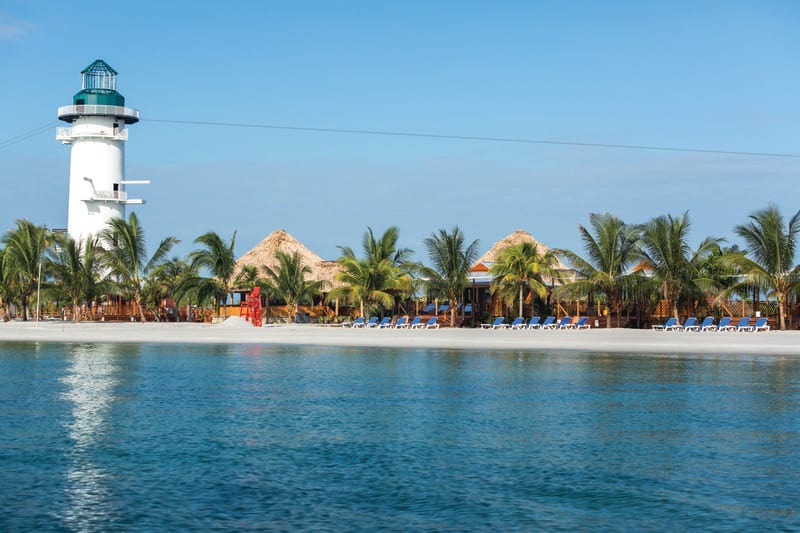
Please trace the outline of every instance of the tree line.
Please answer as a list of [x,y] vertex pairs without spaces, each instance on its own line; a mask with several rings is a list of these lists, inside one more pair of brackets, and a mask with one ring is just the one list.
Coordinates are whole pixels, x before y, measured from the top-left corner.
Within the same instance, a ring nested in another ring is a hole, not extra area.
[[[328,302],[342,299],[355,305],[361,315],[395,313],[403,303],[424,294],[448,303],[450,325],[455,325],[470,269],[478,257],[478,240],[469,241],[458,226],[438,230],[424,240],[429,264],[412,260],[413,250],[398,247],[399,229],[393,226],[377,237],[369,227],[363,235],[360,255],[350,247],[340,246],[338,285],[332,289],[325,281],[307,279],[311,271],[298,254],[276,252],[275,266],[244,266],[236,277],[235,232],[228,241],[212,231],[195,238],[196,248],[183,259],[167,257],[178,240],[172,236],[162,240],[151,255],[147,253],[144,230],[134,212],[126,219],[113,219],[100,234],[80,241],[22,219],[3,236],[0,251],[0,304],[7,319],[12,305],[21,310],[22,319],[30,318],[33,295],[41,291],[53,300],[68,303],[76,321],[84,305],[91,320],[94,307],[108,295],[118,295],[136,304],[141,322],[147,310],[157,311],[161,300],[173,299],[178,307],[187,303],[205,306],[214,303],[218,311],[234,289],[251,289],[258,285],[266,296],[284,301],[294,317],[299,306],[325,296]],[[609,213],[590,213],[588,226],[577,225],[583,247],[582,253],[563,249],[543,250],[528,241],[502,248],[489,270],[492,277],[491,293],[524,317],[524,302],[529,302],[531,317],[555,299],[602,301],[619,327],[624,306],[632,304],[652,311],[661,301],[676,318],[682,310],[693,313],[707,312],[708,306],[732,297],[765,296],[777,302],[779,328],[785,329],[789,305],[800,289],[800,266],[794,264],[800,210],[786,221],[776,206],[772,205],[753,213],[733,230],[745,246],[726,245],[723,239],[707,237],[694,249],[689,245],[690,215],[660,215],[642,224],[630,224]]]

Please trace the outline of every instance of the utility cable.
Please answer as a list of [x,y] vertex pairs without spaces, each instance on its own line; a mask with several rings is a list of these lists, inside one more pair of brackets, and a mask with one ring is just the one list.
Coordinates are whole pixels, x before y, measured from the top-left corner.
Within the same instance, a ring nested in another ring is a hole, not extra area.
[[250,128],[325,133],[336,133],[424,138],[490,142],[553,145],[581,147],[659,151],[701,153],[727,155],[788,158],[800,158],[800,154],[769,152],[758,152],[661,146],[601,143],[580,142],[518,138],[474,136],[392,131],[328,128],[242,123],[179,120],[163,119],[142,119],[142,122],[148,122],[204,126]]
[[58,121],[54,121],[46,124],[37,128],[21,134],[15,137],[8,139],[4,141],[0,141],[0,150],[17,143],[21,142],[30,138],[36,136],[49,130],[55,126],[60,123]]

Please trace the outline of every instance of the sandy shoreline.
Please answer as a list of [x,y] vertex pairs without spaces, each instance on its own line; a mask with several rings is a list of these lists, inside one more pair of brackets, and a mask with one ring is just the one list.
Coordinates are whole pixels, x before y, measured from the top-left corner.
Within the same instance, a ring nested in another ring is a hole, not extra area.
[[643,330],[615,329],[595,329],[580,331],[524,331],[468,329],[448,329],[430,330],[358,329],[309,325],[284,325],[255,328],[239,319],[232,319],[218,324],[172,323],[76,323],[55,321],[0,323],[0,341],[81,342],[114,343],[120,342],[151,343],[176,343],[304,345],[397,348],[416,348],[531,351],[580,351],[614,353],[635,353],[659,355],[703,355],[784,356],[800,358],[800,331],[777,331],[754,333],[666,333]]

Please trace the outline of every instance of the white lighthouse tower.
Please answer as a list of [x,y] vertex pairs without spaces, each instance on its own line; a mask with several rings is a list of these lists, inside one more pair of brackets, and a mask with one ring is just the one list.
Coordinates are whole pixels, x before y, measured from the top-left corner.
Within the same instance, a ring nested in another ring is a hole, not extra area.
[[144,204],[143,200],[129,198],[125,189],[126,184],[146,184],[148,181],[124,181],[124,143],[128,138],[127,125],[139,122],[139,111],[125,107],[125,99],[116,89],[117,72],[102,60],[97,60],[82,71],[82,89],[73,97],[73,105],[58,108],[58,119],[71,123],[71,127],[57,128],[56,138],[66,144],[71,144],[68,216],[68,234],[76,240],[86,238],[89,234],[96,235],[105,228],[109,220],[116,217],[124,218],[126,204]]

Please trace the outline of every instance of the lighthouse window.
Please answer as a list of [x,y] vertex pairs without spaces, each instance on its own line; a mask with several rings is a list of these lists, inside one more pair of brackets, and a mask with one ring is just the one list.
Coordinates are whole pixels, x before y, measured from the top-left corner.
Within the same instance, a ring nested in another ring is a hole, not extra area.
[[76,105],[85,105],[85,99],[77,99],[76,101]]

